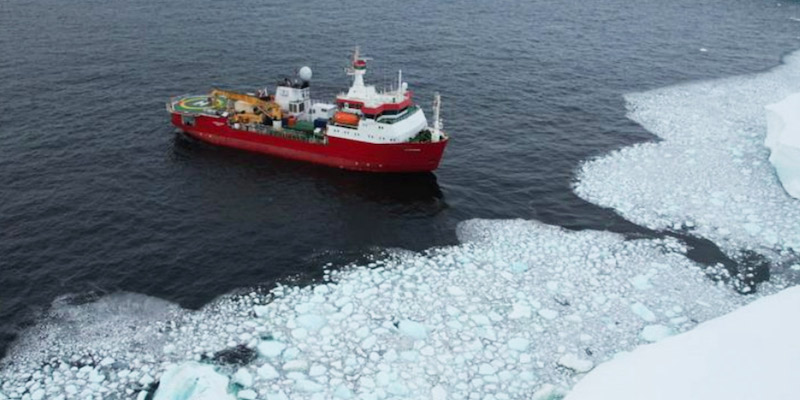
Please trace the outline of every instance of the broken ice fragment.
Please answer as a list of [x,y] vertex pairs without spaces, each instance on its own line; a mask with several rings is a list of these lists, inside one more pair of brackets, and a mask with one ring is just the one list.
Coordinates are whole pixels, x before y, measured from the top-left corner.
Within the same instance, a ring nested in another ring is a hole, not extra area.
[[259,354],[265,357],[276,357],[281,354],[286,347],[286,344],[276,341],[262,341],[257,347]]
[[550,320],[552,320],[558,317],[559,313],[557,311],[549,309],[542,309],[538,311],[538,314],[544,318]]
[[193,362],[186,362],[169,368],[162,374],[159,386],[155,393],[154,400],[172,400],[176,399],[189,400],[235,400],[235,397],[227,392],[228,378],[216,372],[212,366]]
[[583,359],[573,354],[567,354],[559,358],[558,365],[565,367],[579,373],[587,372],[592,369],[594,365],[592,361],[590,360]]
[[306,371],[308,368],[308,363],[304,360],[293,360],[286,362],[283,366],[283,370],[288,371]]
[[629,280],[634,287],[639,290],[647,290],[652,288],[654,286],[649,282],[650,276],[641,274],[634,277]]
[[233,376],[233,382],[240,385],[245,388],[252,386],[253,382],[253,378],[251,373],[245,368],[239,368]]
[[508,345],[509,349],[519,352],[527,351],[529,344],[529,340],[524,338],[519,337],[515,337],[508,341]]
[[649,322],[653,322],[657,319],[655,314],[648,308],[643,304],[638,302],[631,305],[631,309],[634,313],[645,321]]
[[272,380],[277,378],[280,376],[278,372],[271,364],[265,364],[258,368],[257,372],[260,377],[266,380]]
[[511,264],[510,268],[512,272],[518,273],[522,273],[527,271],[528,270],[528,266],[524,263],[520,262],[515,262]]
[[530,318],[531,314],[531,308],[529,305],[522,303],[515,303],[512,307],[512,311],[509,313],[508,318],[511,319],[515,319]]
[[398,328],[402,334],[415,339],[420,340],[424,340],[427,336],[427,331],[426,327],[422,324],[418,322],[409,320],[404,320],[399,322]]
[[317,331],[327,324],[327,320],[323,317],[315,314],[307,314],[297,317],[297,323],[309,331],[313,332]]
[[640,334],[641,338],[649,342],[656,342],[670,336],[674,334],[674,331],[670,328],[666,326],[658,324],[650,325],[644,327]]
[[345,386],[340,384],[335,389],[333,394],[335,398],[342,399],[348,399],[352,398],[353,395],[351,390]]
[[323,386],[311,380],[302,379],[295,382],[295,387],[300,391],[309,393],[320,392],[325,388]]
[[484,363],[479,366],[479,370],[478,372],[482,375],[492,375],[496,373],[496,368],[491,365],[492,364],[486,363]]

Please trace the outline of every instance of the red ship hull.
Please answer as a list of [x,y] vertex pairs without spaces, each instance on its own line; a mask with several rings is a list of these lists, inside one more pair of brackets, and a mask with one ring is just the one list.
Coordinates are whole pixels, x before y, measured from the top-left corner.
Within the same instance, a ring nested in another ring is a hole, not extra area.
[[350,170],[376,172],[426,172],[434,170],[438,167],[448,139],[433,143],[374,144],[332,137],[327,137],[326,142],[311,142],[235,129],[229,126],[225,118],[203,115],[195,116],[193,125],[184,125],[180,113],[171,113],[172,124],[192,137],[211,144],[250,151],[290,159],[315,163]]

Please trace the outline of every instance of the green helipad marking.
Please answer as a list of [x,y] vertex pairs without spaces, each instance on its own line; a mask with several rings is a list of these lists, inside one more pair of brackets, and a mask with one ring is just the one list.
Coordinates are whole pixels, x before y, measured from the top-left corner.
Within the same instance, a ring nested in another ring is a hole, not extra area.
[[227,101],[218,97],[209,101],[208,96],[186,96],[175,102],[173,106],[176,111],[183,112],[204,112],[204,111],[217,109],[218,110],[225,109],[227,105]]

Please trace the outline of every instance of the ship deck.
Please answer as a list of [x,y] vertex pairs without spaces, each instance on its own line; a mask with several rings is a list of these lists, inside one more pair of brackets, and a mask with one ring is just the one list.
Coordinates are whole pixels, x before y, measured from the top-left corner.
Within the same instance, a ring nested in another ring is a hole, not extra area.
[[169,106],[172,111],[183,114],[194,114],[198,115],[203,114],[209,114],[213,115],[226,110],[227,108],[227,99],[221,97],[217,97],[210,99],[208,95],[185,95],[181,96],[177,96],[170,99]]

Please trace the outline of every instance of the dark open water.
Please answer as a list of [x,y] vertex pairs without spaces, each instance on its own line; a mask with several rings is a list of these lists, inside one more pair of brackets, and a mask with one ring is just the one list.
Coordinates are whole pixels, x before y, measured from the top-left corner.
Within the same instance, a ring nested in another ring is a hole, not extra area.
[[[344,263],[388,246],[417,250],[456,242],[454,227],[460,221],[476,217],[537,219],[575,229],[603,229],[636,234],[644,230],[576,197],[569,188],[579,161],[652,136],[626,118],[622,94],[684,81],[753,72],[776,65],[784,52],[800,47],[799,1],[708,0],[501,1],[313,1],[2,0],[0,6],[0,356],[22,326],[60,295],[126,291],[141,292],[195,307],[235,288],[267,283],[296,273],[311,276],[327,262]],[[382,84],[401,68],[420,102],[428,109],[434,90],[442,91],[445,125],[453,138],[440,169],[434,175],[380,176],[339,171],[205,146],[175,135],[163,106],[169,96],[217,87],[247,89],[269,84],[305,64],[314,68],[313,93],[329,97],[349,84],[341,69],[355,43],[375,59],[366,79]]]

